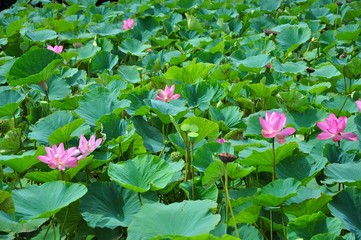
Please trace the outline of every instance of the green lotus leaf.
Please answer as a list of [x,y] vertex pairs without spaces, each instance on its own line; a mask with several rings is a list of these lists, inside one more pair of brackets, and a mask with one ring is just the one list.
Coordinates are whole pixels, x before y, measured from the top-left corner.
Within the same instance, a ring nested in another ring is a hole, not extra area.
[[102,133],[106,134],[106,136],[107,140],[111,140],[120,137],[120,136],[129,135],[128,129],[129,129],[130,122],[131,121],[122,119],[118,116],[114,114],[108,114],[110,115],[105,115],[96,122],[102,124],[103,128]]
[[141,117],[140,116],[136,116],[131,118],[131,120],[133,123],[137,133],[142,137],[144,143],[144,147],[148,150],[152,152],[159,152],[163,149],[164,145],[164,140],[161,131],[154,127],[150,125]]
[[35,84],[39,84],[43,80],[49,79],[52,74],[54,70],[62,60],[62,57],[58,54],[52,51],[45,49],[37,49],[29,51],[17,59],[9,71],[7,80],[10,85]]
[[321,64],[315,67],[315,72],[311,74],[312,77],[316,77],[331,78],[336,77],[341,75],[341,73],[337,70],[338,69],[331,64],[329,63],[323,63],[325,64]]
[[182,90],[182,97],[187,100],[189,106],[192,107],[197,107],[201,110],[203,111],[209,108],[210,103],[215,93],[213,87],[208,84],[204,82],[198,82],[198,83],[191,85],[186,85]]
[[89,32],[102,36],[112,36],[116,35],[122,31],[121,27],[119,25],[107,23],[99,23],[95,25],[93,25],[88,27]]
[[192,84],[196,83],[200,78],[205,78],[213,67],[213,64],[203,63],[198,63],[194,60],[187,65],[188,66],[183,67],[173,66],[168,69],[164,76],[168,79],[173,81],[175,79],[181,82],[181,83]]
[[109,114],[113,112],[118,109],[120,112],[122,108],[125,108],[129,106],[129,100],[118,100],[118,93],[117,89],[111,92],[106,89],[102,87],[98,87],[93,89],[82,97],[79,102],[79,107],[75,111],[80,117],[84,118],[89,125],[94,126],[96,121],[105,114]]
[[16,91],[12,90],[9,89],[9,90],[0,91],[0,117],[6,116],[10,116],[14,115],[17,110],[18,110],[19,106],[23,100],[24,100],[25,96],[21,94]]
[[84,185],[76,183],[67,183],[59,181],[52,182],[46,183],[42,185],[34,185],[21,189],[12,191],[12,197],[14,201],[15,211],[18,217],[22,220],[30,220],[40,218],[48,218],[52,216],[63,208],[67,206],[71,203],[81,198],[87,191],[87,189]]
[[108,171],[108,174],[111,179],[118,183],[122,186],[126,188],[136,192],[143,193],[149,191],[149,190],[154,191],[162,189],[166,187],[166,185],[170,183],[173,177],[176,172],[170,165],[169,163],[162,159],[156,156],[152,155],[141,155],[143,156],[138,156],[130,160],[117,164],[110,163]]
[[174,203],[167,205],[159,203],[149,204],[145,204],[138,213],[134,216],[133,220],[128,229],[128,238],[136,240],[145,238],[150,239],[157,236],[163,236],[172,237],[181,236],[186,237],[195,236],[208,233],[213,229],[220,220],[220,216],[217,214],[211,214],[210,209],[216,208],[217,204],[210,200],[200,200],[196,201],[185,201],[178,203]]
[[307,68],[306,62],[302,61],[296,62],[289,62],[281,63],[278,61],[273,61],[272,64],[273,69],[277,72],[284,73],[288,75],[304,74],[307,72],[305,72]]
[[300,182],[295,179],[291,178],[286,178],[288,179],[278,179],[268,184],[262,188],[258,195],[254,198],[254,202],[263,206],[270,206],[274,207],[279,206],[285,202],[288,199],[296,195],[298,190],[301,185],[301,182]]
[[277,34],[276,39],[280,47],[283,51],[291,52],[295,50],[298,46],[304,43],[310,39],[311,35],[311,29],[307,26],[290,26],[282,30]]
[[230,143],[218,144],[220,143],[214,142],[210,142],[205,144],[204,144],[197,149],[194,154],[193,159],[193,164],[199,171],[203,172],[207,169],[210,164],[214,162],[214,157],[219,158],[214,155],[225,152],[232,154],[234,154],[234,150],[231,145]]
[[46,29],[44,30],[40,30],[36,31],[28,30],[25,34],[31,41],[36,42],[43,42],[57,38],[57,34],[55,31]]
[[11,168],[15,171],[19,173],[23,172],[27,170],[34,165],[38,163],[39,163],[39,161],[36,156],[44,155],[45,153],[45,148],[41,145],[36,151],[34,150],[27,151],[25,152],[21,155],[0,155],[0,163]]
[[182,124],[196,125],[199,129],[198,133],[198,137],[194,140],[195,143],[207,138],[211,141],[214,141],[217,137],[219,132],[219,128],[217,123],[214,122],[204,118],[196,117],[189,117],[183,121]]
[[326,158],[321,158],[316,159],[310,155],[297,154],[297,155],[290,156],[280,162],[276,167],[276,171],[278,178],[284,179],[287,178],[294,178],[300,181],[305,184],[313,179],[316,175],[319,172],[323,169],[328,162]]
[[124,53],[133,55],[141,57],[142,56],[144,56],[148,54],[146,50],[151,47],[151,45],[145,44],[140,41],[136,39],[132,39],[128,38],[124,40],[119,47],[119,50],[123,52]]
[[23,233],[32,232],[36,230],[43,224],[47,221],[47,218],[44,218],[36,219],[24,222],[25,221],[19,222],[16,218],[16,217],[14,213],[6,213],[2,211],[0,211],[0,222],[2,223],[0,226],[0,231],[2,232],[15,233]]
[[333,233],[339,235],[342,229],[342,222],[337,218],[326,217],[324,213],[320,212],[310,215],[306,215],[296,218],[294,222],[290,222],[287,227],[287,239],[310,239],[314,236],[321,233]]
[[242,60],[239,60],[235,62],[239,67],[238,67],[240,71],[244,71],[258,73],[262,70],[261,69],[265,68],[265,65],[271,62],[272,61],[272,57],[270,55],[266,54],[259,54],[261,55],[251,56],[246,58]]
[[330,184],[337,183],[356,184],[360,185],[361,183],[361,177],[359,173],[361,170],[361,164],[359,161],[358,163],[352,162],[348,162],[346,163],[334,163],[327,165],[324,171],[324,172],[326,176],[325,183]]
[[[240,155],[242,160],[239,162],[243,165],[250,166],[256,166],[260,172],[272,172],[272,150],[270,145],[269,147],[265,147],[261,148],[257,147],[251,147],[241,152]],[[295,142],[292,142],[281,145],[275,149],[275,158],[276,166],[280,162],[288,157],[292,156],[294,151],[299,145]],[[243,160],[242,156],[246,156]]]
[[120,66],[118,70],[118,74],[124,79],[129,82],[135,84],[133,83],[137,83],[140,81],[140,77],[139,73],[138,68],[137,66],[122,66],[124,65]]
[[[113,229],[120,226],[126,227],[131,223],[134,214],[136,214],[141,208],[137,193],[122,187],[118,184],[113,182],[95,182],[90,185],[86,194],[80,201],[80,212],[84,219],[90,227],[108,228]],[[144,203],[151,202],[142,196],[142,200]]]
[[78,137],[82,134],[86,134],[90,130],[88,126],[84,124],[85,120],[83,119],[77,119],[55,130],[52,134],[48,136],[48,140],[51,146],[53,144],[59,145],[62,141],[64,143],[68,142],[74,137]]
[[73,116],[70,112],[66,111],[58,111],[41,119],[34,125],[31,128],[32,131],[29,133],[29,137],[38,141],[42,144],[48,145],[49,143],[49,136],[54,133],[54,131],[62,127],[67,124],[68,124],[75,120]]
[[260,3],[261,8],[270,12],[275,11],[279,8],[282,2],[281,0],[262,0],[258,3]]
[[188,182],[184,182],[179,185],[180,188],[184,191],[187,196],[188,199],[193,200],[203,200],[208,199],[213,201],[217,201],[219,192],[217,187],[216,184],[214,184],[206,188],[207,187],[202,186],[201,182],[199,181],[194,184],[194,186],[190,181]]
[[93,73],[97,72],[100,73],[104,71],[105,70],[111,71],[113,67],[117,64],[119,59],[118,56],[117,56],[105,51],[100,51],[96,53],[91,62],[91,72]]
[[[228,106],[226,107],[221,109],[214,107],[210,107],[210,111],[211,119],[218,122],[220,122],[223,124],[219,127],[222,129],[225,130],[237,128],[241,122],[242,113],[240,111],[239,107],[235,106]],[[222,128],[222,126],[226,126],[224,127]]]
[[[361,189],[355,187],[351,187],[343,190],[333,197],[333,200],[329,203],[329,207],[331,214],[335,216],[335,219],[341,219],[346,229],[354,233],[357,239],[361,238],[361,227],[360,229],[361,223],[361,203],[360,199],[361,193]],[[333,230],[329,232],[334,232]]]
[[174,119],[178,120],[183,117],[187,114],[189,110],[186,107],[182,106],[184,104],[179,104],[180,106],[177,105],[174,101],[171,103],[167,103],[162,101],[151,99],[147,99],[143,101],[150,107],[150,109],[154,112],[155,112],[162,122],[162,123],[166,124],[171,122],[169,115],[170,117],[170,115],[174,117]]

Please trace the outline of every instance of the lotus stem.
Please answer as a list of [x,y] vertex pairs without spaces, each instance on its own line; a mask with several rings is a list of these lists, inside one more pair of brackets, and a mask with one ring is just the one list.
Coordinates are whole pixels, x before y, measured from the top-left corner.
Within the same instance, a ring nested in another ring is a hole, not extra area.
[[138,194],[139,203],[140,201],[140,205],[142,208],[143,205],[140,192],[138,192],[137,196]]
[[273,213],[271,209],[270,210],[270,239],[273,240]]
[[276,169],[275,164],[276,166],[275,155],[275,142],[274,140],[276,139],[272,138],[272,180],[273,182],[276,178]]
[[287,239],[286,232],[285,224],[284,220],[284,216],[283,205],[280,206],[281,214],[282,227],[283,229],[284,239]]
[[[232,207],[228,190],[228,175],[226,165],[225,163],[225,182],[224,187],[226,195],[226,211],[228,208],[228,206],[231,213],[237,238],[241,239],[240,238],[238,231],[237,224]],[[228,225],[228,217],[226,213],[226,225]],[[225,212],[227,213],[227,211]]]
[[194,173],[193,160],[194,148],[194,144],[195,143],[191,142],[192,152],[190,162],[191,162],[191,166],[189,167],[191,167],[192,181],[192,199],[195,200],[195,192],[194,177]]

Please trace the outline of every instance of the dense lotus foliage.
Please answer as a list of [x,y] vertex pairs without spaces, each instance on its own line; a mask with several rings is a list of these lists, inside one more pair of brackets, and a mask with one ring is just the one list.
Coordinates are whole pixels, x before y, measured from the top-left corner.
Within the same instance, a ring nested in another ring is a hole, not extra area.
[[361,2],[354,0],[238,0],[153,0],[98,2],[94,0],[19,0],[0,15],[0,239],[232,239],[255,240],[261,239],[354,240],[361,239],[361,154],[360,150],[361,124]]

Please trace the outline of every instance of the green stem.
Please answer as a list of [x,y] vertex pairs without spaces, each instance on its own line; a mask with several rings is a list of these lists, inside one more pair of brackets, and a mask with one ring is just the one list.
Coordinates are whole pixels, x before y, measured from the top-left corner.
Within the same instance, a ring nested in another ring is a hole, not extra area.
[[52,225],[54,234],[54,240],[56,240],[56,229],[54,221],[52,221]]
[[121,145],[121,143],[119,143],[118,146],[119,150],[118,151],[118,162],[120,162],[120,158],[122,154]]
[[272,138],[272,180],[273,182],[276,178],[276,169],[275,164],[276,166],[275,157],[275,140],[276,139]]
[[191,166],[192,182],[192,199],[195,200],[195,191],[194,178],[194,174],[193,159],[194,149],[194,145],[192,141],[191,145],[192,149],[191,159],[190,160],[191,164],[190,168]]
[[67,206],[67,207],[64,219],[63,223],[60,230],[60,235],[61,235],[64,229],[65,224],[67,219],[69,210],[69,206]]
[[286,232],[285,222],[284,220],[284,216],[283,205],[280,206],[281,214],[281,218],[283,231],[284,239],[288,240],[287,239]]
[[271,209],[270,212],[270,239],[273,240],[273,213]]
[[49,231],[51,226],[52,226],[52,218],[51,221],[48,226],[44,236],[43,240],[47,239],[47,235]]
[[17,124],[15,114],[14,112],[13,116],[14,126],[15,130],[17,128]]
[[341,113],[341,112],[345,105],[347,101],[347,98],[349,97],[346,96],[342,106],[341,107],[338,113],[337,114],[337,118]]
[[141,200],[141,195],[138,191],[138,197],[140,204],[141,208],[143,206],[142,199]]
[[[227,203],[226,206],[228,205],[230,211],[232,216],[233,221],[236,234],[237,238],[240,238],[238,231],[237,224],[234,214],[232,206],[230,200],[228,189],[228,176],[227,169],[225,166],[225,184],[224,186],[226,194],[226,199]],[[228,219],[226,219],[226,220],[228,224]]]

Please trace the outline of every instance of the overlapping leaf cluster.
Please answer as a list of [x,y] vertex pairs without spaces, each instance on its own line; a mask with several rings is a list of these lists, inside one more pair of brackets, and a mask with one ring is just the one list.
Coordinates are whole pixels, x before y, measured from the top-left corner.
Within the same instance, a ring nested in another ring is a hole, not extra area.
[[[349,118],[346,131],[356,133],[360,140],[361,116],[355,102],[360,98],[361,82],[361,2],[351,0],[286,0],[207,1],[189,0],[154,0],[107,2],[97,5],[95,0],[19,0],[11,8],[0,12],[0,177],[0,233],[2,239],[126,239],[238,239],[321,239],[361,239],[361,170],[360,141],[320,141],[316,137],[321,131],[315,124],[332,114]],[[78,166],[64,171],[53,170],[36,158],[45,154],[45,147],[63,143],[66,148],[77,146],[81,135],[93,136],[103,139],[101,146],[93,153],[78,162]],[[288,126],[297,130],[284,144],[272,143],[262,137],[259,118],[267,112],[285,112]],[[164,102],[156,99],[158,89],[173,85],[180,98]],[[61,45],[64,49],[60,54],[47,49],[49,45]],[[237,157],[236,161],[225,164],[218,157],[225,156]],[[134,19],[135,26],[121,27],[126,19]],[[276,180],[272,180],[272,160],[276,163]]]

